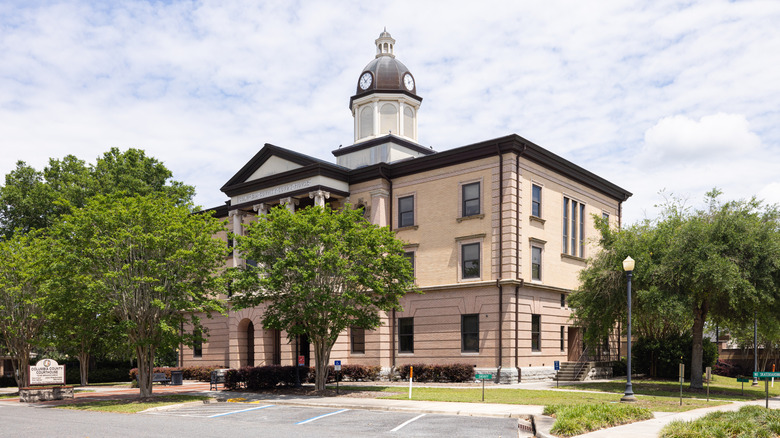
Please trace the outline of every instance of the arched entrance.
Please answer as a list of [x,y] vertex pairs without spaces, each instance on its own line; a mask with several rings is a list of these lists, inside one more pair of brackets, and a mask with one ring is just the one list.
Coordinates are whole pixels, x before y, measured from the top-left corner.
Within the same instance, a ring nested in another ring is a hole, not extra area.
[[245,318],[237,325],[238,354],[239,366],[255,366],[255,332],[253,322],[247,318]]

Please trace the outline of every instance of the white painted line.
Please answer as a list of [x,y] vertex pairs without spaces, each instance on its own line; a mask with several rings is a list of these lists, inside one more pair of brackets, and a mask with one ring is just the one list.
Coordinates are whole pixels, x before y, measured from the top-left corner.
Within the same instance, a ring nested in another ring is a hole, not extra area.
[[305,424],[325,417],[349,411],[349,409],[344,409],[337,411],[315,417],[314,417],[294,424],[298,425]]
[[266,408],[274,406],[275,405],[263,405],[265,406],[256,407],[234,411],[223,413],[213,415],[206,417],[209,418],[213,418],[218,417],[235,414],[245,412],[257,410]]
[[427,414],[421,414],[403,423],[390,431],[391,432],[395,432],[399,430],[405,426],[413,422],[426,415]]

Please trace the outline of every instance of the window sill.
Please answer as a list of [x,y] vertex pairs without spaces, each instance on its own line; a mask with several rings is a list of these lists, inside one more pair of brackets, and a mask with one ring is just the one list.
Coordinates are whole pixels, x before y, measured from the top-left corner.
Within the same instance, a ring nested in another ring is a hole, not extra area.
[[588,261],[584,258],[567,254],[565,253],[561,253],[561,258],[564,259],[568,259],[583,262],[585,262]]
[[469,278],[465,279],[461,278],[458,280],[460,284],[461,283],[468,283],[477,282],[481,281],[481,277],[479,278]]
[[483,214],[479,214],[477,215],[466,216],[462,217],[456,218],[456,221],[459,223],[467,220],[478,219],[483,219],[485,215]]
[[414,353],[412,352],[400,352],[399,351],[398,356],[414,356]]
[[351,352],[350,355],[353,356],[365,356],[365,352]]
[[400,231],[413,230],[417,230],[419,226],[417,225],[412,225],[410,226],[400,227],[395,229],[394,231]]
[[536,216],[530,215],[529,217],[529,221],[532,222],[538,222],[543,225],[545,224],[546,220]]
[[461,356],[479,356],[479,352],[478,351],[476,352],[461,352]]

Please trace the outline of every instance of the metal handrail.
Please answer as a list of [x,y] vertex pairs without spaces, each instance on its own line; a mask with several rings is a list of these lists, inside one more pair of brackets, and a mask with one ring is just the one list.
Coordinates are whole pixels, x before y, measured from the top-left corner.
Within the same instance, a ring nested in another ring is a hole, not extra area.
[[574,379],[579,380],[579,376],[581,372],[585,365],[585,363],[590,361],[590,357],[587,345],[586,346],[580,356],[575,366],[574,375]]

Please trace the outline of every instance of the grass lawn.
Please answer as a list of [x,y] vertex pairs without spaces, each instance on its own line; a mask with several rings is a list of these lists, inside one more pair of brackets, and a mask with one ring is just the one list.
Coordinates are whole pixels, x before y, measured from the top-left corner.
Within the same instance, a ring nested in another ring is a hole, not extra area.
[[210,396],[176,395],[155,396],[154,399],[149,401],[129,400],[114,400],[96,401],[58,406],[55,408],[66,409],[94,411],[124,413],[136,413],[151,408],[194,401],[209,400]]
[[[619,404],[620,394],[579,391],[539,390],[531,390],[487,387],[485,391],[485,403],[494,403],[536,405],[567,405],[590,404]],[[679,406],[679,398],[638,394],[639,401],[631,405],[646,408],[651,411],[676,412],[726,404],[725,401],[711,401],[692,399],[684,399],[683,406]],[[441,401],[454,402],[481,402],[482,394],[482,388],[459,388],[422,387],[413,389],[413,400]],[[381,398],[397,399],[408,399],[408,389],[403,387],[375,386],[345,386],[340,387],[345,390],[374,391],[393,393]]]
[[[754,387],[749,383],[745,383],[743,397],[742,392],[742,384],[735,379],[715,375],[710,383],[710,400],[753,400],[765,398],[765,389],[763,381],[759,381],[759,385]],[[679,381],[640,379],[632,379],[633,392],[637,395],[648,395],[680,398],[680,386]],[[585,390],[606,392],[616,394],[624,394],[625,386],[625,379],[606,382],[595,382],[572,385],[561,385],[562,388],[574,390]],[[683,404],[687,403],[689,398],[707,398],[706,381],[703,390],[693,390],[689,388],[689,381],[683,384]],[[773,389],[770,384],[769,392],[770,397],[780,395],[780,381]]]
[[727,437],[773,437],[780,436],[780,410],[769,410],[759,406],[746,406],[735,412],[713,412],[701,418],[690,422],[678,421],[671,422],[663,428],[659,436],[663,438],[688,438]]
[[587,432],[653,418],[653,414],[650,410],[631,404],[602,404],[596,405],[584,404],[576,405],[552,405],[546,406],[543,413],[555,417],[556,419],[551,430],[553,434],[566,437],[583,434]]
[[0,394],[0,399],[12,398],[16,398],[19,397],[18,391],[17,393],[4,394]]

